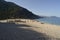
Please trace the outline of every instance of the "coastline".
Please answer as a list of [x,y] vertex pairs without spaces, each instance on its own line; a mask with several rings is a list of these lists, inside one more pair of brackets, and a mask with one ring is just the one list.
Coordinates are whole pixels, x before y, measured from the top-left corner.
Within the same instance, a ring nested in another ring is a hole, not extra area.
[[[28,25],[30,26],[28,27],[18,27],[20,28],[33,30],[39,33],[42,33],[47,35],[52,38],[59,38],[60,40],[60,26],[59,25],[55,25],[44,23],[39,22],[35,20],[25,19],[7,19],[9,20],[5,20],[5,24],[7,22],[8,23],[12,23],[12,22],[16,24],[20,24],[23,25],[21,24]],[[0,22],[4,23],[2,19]]]

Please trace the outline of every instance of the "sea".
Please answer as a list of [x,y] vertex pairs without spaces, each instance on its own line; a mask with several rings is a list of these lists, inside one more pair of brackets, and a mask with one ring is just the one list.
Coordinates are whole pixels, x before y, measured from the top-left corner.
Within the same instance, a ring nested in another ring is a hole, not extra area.
[[60,25],[60,17],[44,17],[46,18],[41,18],[35,20],[45,23],[47,23],[55,25]]

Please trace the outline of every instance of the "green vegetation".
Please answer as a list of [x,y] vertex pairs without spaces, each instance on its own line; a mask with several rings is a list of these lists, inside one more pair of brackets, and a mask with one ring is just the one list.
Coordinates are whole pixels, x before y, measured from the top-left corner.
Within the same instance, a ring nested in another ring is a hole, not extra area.
[[13,3],[11,2],[7,2],[3,0],[0,0],[0,19],[4,19],[15,18],[19,18],[32,19],[39,18],[39,16],[33,14],[33,13],[26,9]]

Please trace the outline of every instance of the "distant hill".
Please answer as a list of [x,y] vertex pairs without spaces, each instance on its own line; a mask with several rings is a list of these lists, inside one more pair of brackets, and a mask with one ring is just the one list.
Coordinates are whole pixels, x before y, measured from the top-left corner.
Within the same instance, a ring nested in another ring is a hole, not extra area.
[[50,16],[53,18],[57,18],[57,16]]
[[13,18],[18,18],[31,19],[37,19],[41,17],[39,16],[34,14],[25,8],[22,7],[17,5],[16,4],[11,2],[7,2],[3,0],[0,0],[0,19],[4,19]]

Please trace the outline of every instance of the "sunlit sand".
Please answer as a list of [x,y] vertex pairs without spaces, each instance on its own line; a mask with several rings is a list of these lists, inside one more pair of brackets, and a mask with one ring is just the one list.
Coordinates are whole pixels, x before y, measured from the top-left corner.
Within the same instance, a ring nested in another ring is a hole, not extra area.
[[[41,39],[42,40],[43,39],[43,40],[60,40],[60,26],[57,25],[52,25],[52,24],[42,23],[35,20],[30,20],[30,19],[8,19],[8,20],[0,20],[1,23],[0,23],[0,32],[1,32],[1,34],[0,34],[1,36],[0,37],[4,35],[2,33],[5,33],[5,35],[4,36],[8,35],[7,36],[9,35],[10,37],[13,36],[13,38],[12,38],[14,40],[14,38],[15,38],[15,40],[24,40],[25,39],[25,40],[40,40]],[[4,32],[4,30],[6,31]],[[18,38],[16,39],[16,37]],[[22,35],[23,35],[23,38]],[[17,36],[15,37],[15,36]],[[8,31],[7,31],[8,30]],[[5,32],[6,32],[6,33]],[[10,33],[10,34],[9,34]],[[11,35],[11,36],[10,35]],[[20,36],[19,36],[20,35]],[[39,36],[38,36],[39,35]],[[4,38],[4,37],[3,38]],[[1,39],[1,38],[0,38]]]

